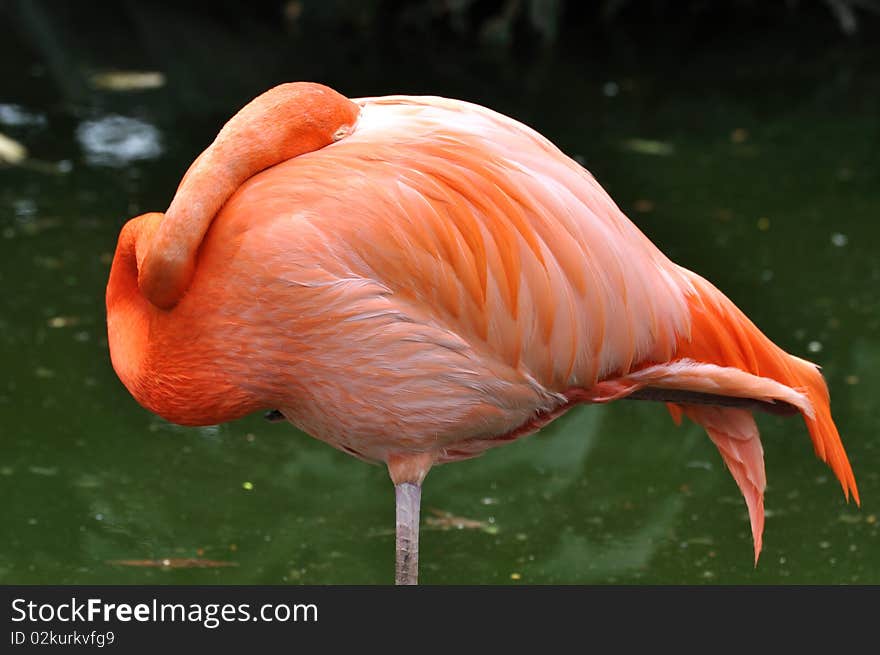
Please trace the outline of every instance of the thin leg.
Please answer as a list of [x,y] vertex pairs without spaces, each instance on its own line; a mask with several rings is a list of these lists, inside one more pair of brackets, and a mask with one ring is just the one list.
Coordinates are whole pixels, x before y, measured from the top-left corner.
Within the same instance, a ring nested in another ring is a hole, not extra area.
[[405,482],[395,485],[396,505],[396,574],[395,581],[397,585],[418,585],[418,551],[421,486],[413,483]]

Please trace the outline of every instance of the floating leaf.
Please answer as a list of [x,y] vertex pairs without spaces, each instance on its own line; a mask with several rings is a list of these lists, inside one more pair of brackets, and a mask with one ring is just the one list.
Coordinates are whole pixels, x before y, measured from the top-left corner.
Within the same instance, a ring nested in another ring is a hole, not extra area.
[[489,522],[466,518],[452,515],[451,513],[431,508],[429,511],[435,516],[425,518],[425,522],[426,526],[442,530],[457,529],[466,529],[479,530],[489,534],[496,534],[499,528]]
[[669,156],[674,154],[675,150],[674,145],[666,142],[637,138],[632,138],[623,141],[621,146],[626,150],[642,154],[657,156]]
[[107,562],[107,564],[118,566],[149,568],[183,569],[190,568],[213,568],[236,567],[240,564],[236,562],[216,560],[209,560],[198,558],[167,558],[163,559],[129,560],[112,560]]
[[163,73],[156,71],[108,71],[94,74],[90,78],[91,85],[97,89],[115,91],[133,91],[159,88],[165,85],[165,77]]
[[0,132],[0,162],[14,165],[19,164],[27,158],[27,150],[23,145]]
[[102,480],[96,476],[89,474],[84,474],[74,481],[74,486],[85,489],[92,489],[102,487]]
[[75,316],[57,316],[51,318],[47,321],[47,325],[52,328],[59,328],[77,325],[81,319]]
[[29,472],[30,472],[36,475],[47,476],[55,476],[58,472],[58,467],[31,466],[28,468]]

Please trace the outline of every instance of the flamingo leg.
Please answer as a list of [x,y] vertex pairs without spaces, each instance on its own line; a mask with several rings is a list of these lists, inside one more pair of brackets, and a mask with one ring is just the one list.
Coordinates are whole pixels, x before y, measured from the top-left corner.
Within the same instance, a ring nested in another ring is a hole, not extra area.
[[410,482],[404,482],[395,485],[396,504],[396,569],[395,584],[400,585],[416,585],[418,581],[418,551],[421,486]]

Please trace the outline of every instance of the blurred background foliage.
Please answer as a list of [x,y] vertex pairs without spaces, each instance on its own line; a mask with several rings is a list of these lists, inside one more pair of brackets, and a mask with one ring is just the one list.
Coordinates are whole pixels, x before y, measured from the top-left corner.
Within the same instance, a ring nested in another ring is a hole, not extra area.
[[[105,4],[91,4],[66,0],[2,0],[0,11],[11,24],[6,49],[25,49],[40,57],[65,100],[76,102],[88,97],[88,69],[100,68],[109,53],[120,68],[149,63],[165,72],[185,105],[197,110],[206,93],[236,86],[243,79],[270,78],[293,63],[285,55],[302,57],[302,43],[308,44],[309,70],[338,71],[341,67],[368,68],[371,60],[402,58],[415,49],[426,55],[421,61],[443,68],[444,48],[467,48],[516,62],[545,57],[548,50],[578,48],[589,58],[634,58],[642,43],[670,44],[686,51],[735,40],[749,32],[779,33],[804,30],[817,45],[844,38],[869,43],[880,34],[880,0],[605,0],[584,3],[573,0],[276,0],[198,2],[190,0],[144,2],[129,0]],[[227,73],[221,80],[206,81],[202,73],[222,66]],[[4,75],[15,75],[13,57],[0,65]],[[237,37],[245,41],[247,48],[228,52]],[[118,60],[118,50],[129,50],[129,62]],[[364,80],[364,87],[376,87],[372,80]],[[294,56],[290,44],[300,44]]]

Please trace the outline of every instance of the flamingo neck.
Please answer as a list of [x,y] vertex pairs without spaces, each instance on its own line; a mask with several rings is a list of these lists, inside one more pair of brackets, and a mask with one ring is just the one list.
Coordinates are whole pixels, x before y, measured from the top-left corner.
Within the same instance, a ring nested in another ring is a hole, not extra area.
[[141,405],[171,422],[184,425],[212,425],[236,419],[262,408],[255,395],[241,384],[242,373],[234,365],[221,340],[192,337],[196,302],[182,303],[170,311],[157,308],[141,292],[138,285],[138,272],[157,230],[163,221],[163,214],[147,214],[128,221],[120,235],[106,293],[108,338],[112,364],[119,378]]
[[161,214],[146,214],[130,221],[125,225],[119,237],[106,292],[108,340],[112,364],[121,381],[137,398],[142,387],[148,354],[150,326],[157,310],[138,290],[138,244],[148,243],[161,220]]
[[360,111],[358,105],[329,88],[318,84],[300,82],[280,85],[259,96],[243,108],[222,128],[214,142],[195,160],[185,175],[168,209],[166,218],[156,232],[140,266],[138,283],[141,293],[160,309],[172,309],[187,291],[194,273],[197,253],[215,215],[241,184],[257,173],[281,162],[327,146],[347,136],[353,128]]

